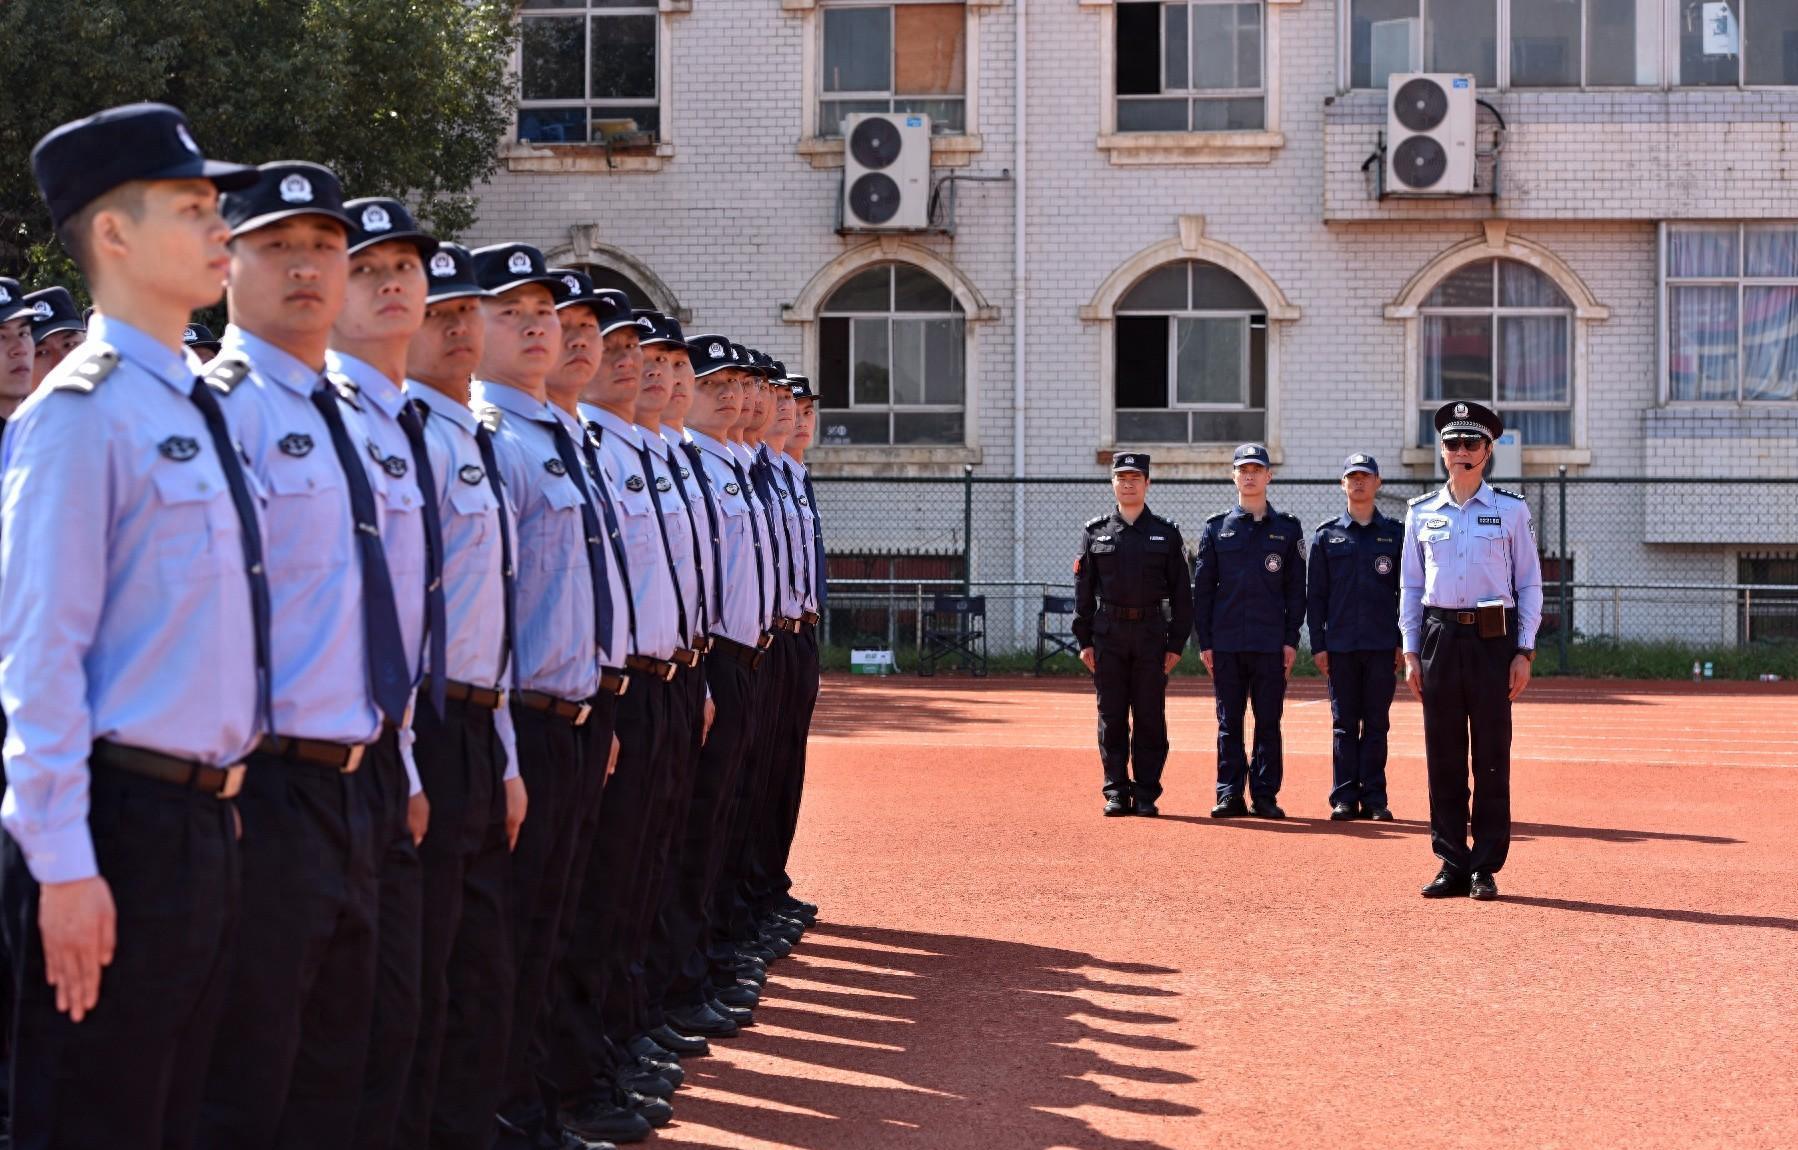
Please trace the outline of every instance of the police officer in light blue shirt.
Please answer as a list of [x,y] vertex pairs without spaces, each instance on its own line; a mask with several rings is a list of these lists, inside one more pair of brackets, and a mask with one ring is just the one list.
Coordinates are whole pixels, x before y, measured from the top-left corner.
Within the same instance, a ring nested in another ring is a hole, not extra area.
[[[1507,859],[1510,834],[1510,780],[1511,704],[1528,685],[1542,606],[1541,572],[1528,507],[1520,495],[1490,486],[1482,478],[1504,424],[1495,412],[1476,402],[1445,403],[1434,417],[1449,478],[1442,488],[1411,500],[1407,510],[1401,580],[1400,620],[1408,686],[1423,703],[1433,849],[1442,867],[1421,893],[1430,899],[1467,895],[1484,902],[1498,897],[1494,876]],[[1468,768],[1470,742],[1473,786],[1469,808]]]
[[233,797],[267,718],[267,596],[257,504],[217,402],[181,349],[180,332],[190,310],[217,303],[228,232],[216,209],[219,190],[254,182],[255,170],[204,159],[180,111],[143,103],[109,110],[50,131],[32,151],[33,171],[59,236],[103,307],[89,343],[56,369],[6,426],[0,512],[0,700],[9,716],[0,872],[17,995],[11,1132],[17,1146],[192,1145],[204,1066],[194,1064],[215,1034],[237,935],[241,866]]

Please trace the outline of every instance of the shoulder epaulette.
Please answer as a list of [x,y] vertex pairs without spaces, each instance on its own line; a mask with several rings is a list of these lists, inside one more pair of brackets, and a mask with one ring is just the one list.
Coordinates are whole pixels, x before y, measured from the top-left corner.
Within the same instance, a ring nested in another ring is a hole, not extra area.
[[1170,528],[1177,532],[1181,530],[1180,525],[1174,520],[1161,516],[1157,515],[1156,518]]
[[208,385],[222,394],[229,395],[247,376],[251,370],[249,362],[245,359],[233,356],[217,358],[209,366],[204,377]]
[[1322,531],[1338,522],[1339,517],[1332,517],[1319,523],[1314,531]]
[[1496,494],[1518,500],[1524,500],[1525,498],[1522,494],[1502,488],[1493,487],[1492,489]]
[[1296,525],[1299,524],[1298,517],[1294,514],[1289,512],[1277,511],[1275,514],[1277,518],[1288,520],[1292,522]]
[[90,393],[115,370],[119,362],[119,355],[113,348],[105,346],[95,346],[82,359],[60,371],[52,378],[50,385],[53,389],[74,391],[84,394]]
[[504,411],[495,405],[485,404],[473,409],[476,420],[491,433],[497,432],[503,420]]
[[1432,497],[1438,493],[1436,490],[1431,490],[1417,496],[1413,497],[1406,502],[1408,506],[1417,504]]
[[1229,511],[1222,511],[1207,517],[1206,522],[1209,523],[1220,521],[1228,515]]
[[1083,529],[1090,529],[1106,522],[1110,519],[1110,515],[1100,515],[1092,518],[1083,525]]

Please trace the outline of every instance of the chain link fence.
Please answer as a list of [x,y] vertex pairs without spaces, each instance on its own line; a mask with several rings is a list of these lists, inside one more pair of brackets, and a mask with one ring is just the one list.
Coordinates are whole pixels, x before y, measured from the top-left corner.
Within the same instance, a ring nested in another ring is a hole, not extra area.
[[[1602,478],[1558,475],[1495,483],[1525,496],[1544,568],[1544,619],[1538,643],[1547,667],[1570,673],[1627,673],[1635,655],[1652,649],[1664,663],[1680,654],[1729,660],[1732,673],[1752,672],[1755,662],[1777,669],[1798,663],[1798,479]],[[1014,478],[974,476],[971,471],[955,479],[832,477],[817,480],[818,501],[827,526],[831,599],[825,639],[833,646],[879,646],[897,652],[916,652],[938,594],[983,595],[988,650],[1000,654],[1034,651],[1040,627],[1066,631],[1065,618],[1042,619],[1045,598],[1071,596],[1080,527],[1112,506],[1106,482],[1092,477]],[[1148,502],[1155,512],[1180,524],[1190,552],[1206,518],[1235,504],[1229,480],[1155,479]],[[1337,480],[1276,478],[1269,492],[1274,508],[1297,515],[1306,535],[1345,508]],[[1409,499],[1439,486],[1441,480],[1386,479],[1377,499],[1380,511],[1402,521]]]

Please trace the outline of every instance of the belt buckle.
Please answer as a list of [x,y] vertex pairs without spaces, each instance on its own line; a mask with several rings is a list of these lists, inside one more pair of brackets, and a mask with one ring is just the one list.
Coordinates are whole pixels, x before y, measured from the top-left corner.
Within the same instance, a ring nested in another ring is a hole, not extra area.
[[246,769],[244,763],[238,763],[224,768],[225,776],[224,782],[217,793],[217,797],[222,800],[230,799],[236,797],[241,791]]
[[366,748],[366,744],[358,744],[349,748],[349,754],[345,762],[339,769],[341,774],[352,774],[358,770]]
[[496,688],[497,700],[494,710],[502,710],[507,709],[509,702],[509,692],[503,688]]
[[657,674],[661,681],[665,683],[670,682],[677,672],[677,664],[672,661],[666,661],[657,669]]
[[759,651],[767,651],[772,645],[774,635],[772,630],[764,630],[758,638],[756,646]]
[[592,710],[592,706],[588,703],[583,701],[578,705],[576,714],[573,720],[573,725],[577,727],[584,726],[590,717]]
[[1461,611],[1457,610],[1455,613],[1456,621],[1462,625],[1474,625],[1477,621],[1477,616],[1476,612],[1468,611]]
[[672,662],[690,668],[698,665],[699,653],[696,649],[682,648],[675,651],[672,658]]

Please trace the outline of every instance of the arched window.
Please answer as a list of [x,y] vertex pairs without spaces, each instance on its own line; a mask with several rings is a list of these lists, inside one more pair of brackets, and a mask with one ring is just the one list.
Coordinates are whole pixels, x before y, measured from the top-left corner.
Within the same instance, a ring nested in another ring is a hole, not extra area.
[[1420,307],[1417,445],[1434,444],[1433,412],[1445,401],[1467,399],[1493,406],[1528,447],[1573,444],[1572,386],[1574,305],[1545,273],[1520,261],[1498,258],[1465,264],[1438,283]]
[[1204,260],[1187,260],[1161,265],[1134,284],[1116,304],[1114,331],[1115,442],[1122,443],[1237,443],[1265,438],[1267,427],[1267,308],[1253,290],[1232,272]]
[[638,283],[623,273],[606,266],[591,264],[579,266],[593,281],[597,290],[614,289],[623,291],[629,298],[634,308],[660,310],[657,303]]
[[948,287],[931,275],[907,264],[885,263],[862,270],[836,288],[819,311],[818,382],[821,412],[819,442],[824,445],[961,445],[965,436],[965,313]]

